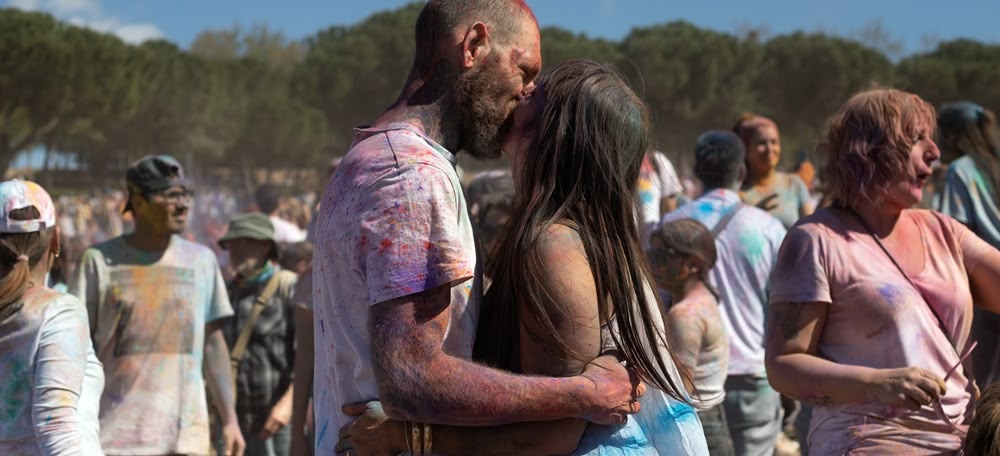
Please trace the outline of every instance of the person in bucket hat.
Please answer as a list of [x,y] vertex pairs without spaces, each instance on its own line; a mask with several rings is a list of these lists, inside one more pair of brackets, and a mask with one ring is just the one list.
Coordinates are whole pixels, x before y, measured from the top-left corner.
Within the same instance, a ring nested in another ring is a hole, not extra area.
[[53,454],[75,453],[103,455],[98,436],[98,404],[104,384],[103,371],[92,347],[85,308],[75,297],[46,287],[48,273],[59,256],[60,246],[54,206],[48,193],[35,182],[11,180],[0,183],[0,329],[0,376],[3,380],[3,403],[0,407],[0,454],[35,454],[41,448]]
[[95,349],[104,366],[107,385],[101,400],[101,445],[110,454],[208,455],[212,452],[208,396],[222,421],[222,432],[227,454],[241,456],[245,444],[236,419],[228,352],[222,329],[223,319],[233,313],[215,254],[210,249],[182,238],[192,197],[190,185],[179,162],[166,154],[139,158],[127,170],[128,201],[125,210],[134,214],[135,231],[93,246],[84,252],[69,291],[87,304]]
[[267,215],[260,213],[248,213],[235,216],[230,223],[227,233],[219,240],[219,245],[229,253],[236,275],[227,286],[235,316],[225,321],[224,332],[236,370],[236,409],[240,428],[247,441],[246,454],[250,456],[288,456],[292,437],[290,423],[292,415],[293,395],[292,373],[295,356],[295,335],[293,293],[298,277],[295,273],[281,268],[278,263],[279,249],[273,224]]

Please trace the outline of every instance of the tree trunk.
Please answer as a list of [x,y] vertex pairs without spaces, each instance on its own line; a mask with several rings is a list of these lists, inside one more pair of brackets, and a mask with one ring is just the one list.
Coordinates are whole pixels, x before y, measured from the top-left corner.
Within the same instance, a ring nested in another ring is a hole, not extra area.
[[0,174],[5,181],[8,177],[9,169],[19,151],[14,150],[13,146],[7,141],[0,141]]
[[10,170],[9,168],[19,153],[35,143],[38,138],[47,134],[53,130],[59,123],[58,117],[52,119],[44,125],[32,129],[29,133],[19,140],[14,140],[9,133],[4,132],[0,132],[0,176],[6,177]]

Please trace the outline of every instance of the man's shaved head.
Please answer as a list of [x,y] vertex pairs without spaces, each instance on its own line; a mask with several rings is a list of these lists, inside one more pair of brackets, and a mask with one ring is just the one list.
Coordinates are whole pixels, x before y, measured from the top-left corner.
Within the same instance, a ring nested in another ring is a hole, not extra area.
[[477,22],[481,22],[489,28],[491,40],[500,45],[509,45],[518,34],[525,19],[537,24],[534,14],[523,0],[429,0],[418,17],[415,34],[416,44],[416,53],[414,68],[418,74],[425,74],[432,64],[438,45],[458,28],[466,28]]

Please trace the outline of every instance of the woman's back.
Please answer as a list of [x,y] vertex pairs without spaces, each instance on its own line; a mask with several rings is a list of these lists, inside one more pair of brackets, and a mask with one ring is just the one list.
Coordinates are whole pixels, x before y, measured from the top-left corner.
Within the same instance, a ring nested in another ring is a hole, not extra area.
[[979,168],[973,158],[967,155],[956,160],[949,165],[941,195],[939,211],[954,218],[969,227],[975,234],[995,247],[1000,249],[1000,210],[997,206],[996,190],[991,188],[984,175],[984,171]]
[[691,353],[685,348],[672,344],[672,348],[681,363],[693,365],[694,396],[700,403],[701,407],[709,408],[722,403],[724,396],[724,386],[727,374],[730,345],[728,339],[717,299],[706,290],[703,294],[690,295],[669,308],[666,319],[669,323],[670,335],[676,340],[686,332],[698,331],[699,344],[697,352]]
[[32,287],[24,295],[21,309],[0,323],[0,378],[5,379],[0,386],[0,455],[68,454],[102,455],[98,438],[98,407],[104,383],[103,370],[93,351],[85,307],[74,297],[45,288]]

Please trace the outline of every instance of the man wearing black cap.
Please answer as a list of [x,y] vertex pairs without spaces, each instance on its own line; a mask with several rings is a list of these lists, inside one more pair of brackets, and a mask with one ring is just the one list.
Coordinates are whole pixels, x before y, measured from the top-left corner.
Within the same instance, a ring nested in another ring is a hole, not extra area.
[[236,408],[239,424],[247,443],[246,456],[288,456],[292,429],[288,425],[292,416],[292,365],[295,358],[295,330],[293,314],[293,291],[298,278],[295,273],[280,268],[277,263],[278,249],[274,227],[266,214],[250,213],[235,216],[230,223],[228,231],[219,241],[220,246],[228,252],[237,276],[229,283],[228,289],[235,315],[225,321],[224,332],[228,346],[232,348],[231,357],[237,365],[235,379],[237,395]]
[[227,454],[242,455],[244,444],[235,413],[228,351],[221,328],[221,319],[233,313],[216,257],[209,249],[176,236],[184,230],[192,195],[180,164],[172,156],[146,156],[131,164],[126,175],[129,194],[125,210],[134,213],[135,231],[94,246],[85,251],[70,291],[87,304],[94,346],[104,366],[106,384],[100,406],[101,446],[108,455],[127,454],[162,455],[211,455],[205,380],[224,423],[223,432]]

